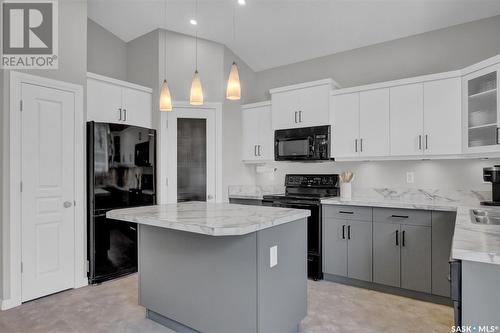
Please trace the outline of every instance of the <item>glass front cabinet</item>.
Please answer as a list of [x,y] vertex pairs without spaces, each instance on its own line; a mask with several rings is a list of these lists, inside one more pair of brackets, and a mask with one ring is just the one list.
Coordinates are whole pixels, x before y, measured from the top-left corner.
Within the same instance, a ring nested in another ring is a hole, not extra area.
[[499,135],[500,121],[500,96],[498,86],[500,75],[500,63],[477,71],[469,74],[463,77],[464,117],[464,149],[466,153],[496,152],[500,150],[500,139]]

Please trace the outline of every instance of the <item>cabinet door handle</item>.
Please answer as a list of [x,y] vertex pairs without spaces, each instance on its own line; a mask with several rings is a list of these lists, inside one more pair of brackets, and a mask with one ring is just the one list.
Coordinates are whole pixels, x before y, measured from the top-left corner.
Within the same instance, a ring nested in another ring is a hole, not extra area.
[[351,237],[351,227],[349,224],[347,228],[348,230],[348,236],[347,236],[350,241]]
[[396,246],[399,246],[399,230],[396,230],[396,234],[395,232],[396,237],[395,242],[396,240]]
[[254,156],[257,156],[257,145],[254,145]]
[[350,214],[351,215],[355,213],[351,211],[350,211],[339,211],[339,214]]
[[303,122],[302,121],[302,111],[298,111],[299,113],[299,123]]
[[363,152],[363,140],[361,137],[360,142],[360,151]]
[[122,118],[122,108],[117,109],[119,110],[119,119],[121,122]]
[[405,232],[403,229],[402,234],[402,246],[405,247]]
[[358,152],[358,139],[355,139],[355,152]]
[[401,215],[391,215],[392,218],[400,218],[405,219],[409,218],[409,216]]
[[342,228],[342,239],[345,239],[345,225],[343,225]]
[[258,148],[257,152],[258,150],[258,156],[261,156],[261,145],[256,146],[258,147],[257,150]]
[[425,138],[425,150],[428,150],[428,136],[426,133]]
[[127,119],[127,110],[125,109],[123,109],[124,117],[123,121],[126,121]]
[[297,122],[297,111],[295,111],[294,114],[294,120],[296,124]]
[[419,135],[419,140],[418,138],[419,142],[418,144],[419,146],[419,150],[423,149],[422,148],[422,135]]

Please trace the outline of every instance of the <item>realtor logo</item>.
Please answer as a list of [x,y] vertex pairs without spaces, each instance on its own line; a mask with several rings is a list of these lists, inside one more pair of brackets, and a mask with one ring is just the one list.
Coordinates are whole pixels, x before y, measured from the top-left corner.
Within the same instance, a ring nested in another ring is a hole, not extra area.
[[6,0],[2,2],[2,51],[1,68],[6,69],[57,69],[58,65],[58,58],[57,54],[58,48],[58,25],[57,0],[32,0],[28,2],[24,1]]

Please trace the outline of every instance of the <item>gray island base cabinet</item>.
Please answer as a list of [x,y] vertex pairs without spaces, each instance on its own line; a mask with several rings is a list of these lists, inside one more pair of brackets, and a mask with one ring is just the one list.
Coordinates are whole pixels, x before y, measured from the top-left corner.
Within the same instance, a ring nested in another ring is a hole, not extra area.
[[307,314],[307,221],[310,211],[290,208],[239,205],[226,203],[184,202],[180,203],[114,210],[107,213],[107,217],[117,220],[138,223],[138,241],[139,303],[146,308],[147,317],[177,332],[230,333],[289,333],[298,331],[298,326]]
[[[179,332],[230,333],[235,332],[284,333],[297,332],[297,326],[307,313],[306,220],[300,220],[245,235],[216,237],[143,225],[139,225],[139,301],[148,311],[148,317],[165,325]],[[270,249],[273,245],[278,247],[278,263],[274,268],[270,268]]]

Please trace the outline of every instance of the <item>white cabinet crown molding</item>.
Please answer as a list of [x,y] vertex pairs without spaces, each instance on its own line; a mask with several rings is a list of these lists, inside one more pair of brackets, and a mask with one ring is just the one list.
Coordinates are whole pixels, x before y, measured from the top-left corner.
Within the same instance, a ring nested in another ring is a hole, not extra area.
[[302,89],[310,87],[320,86],[325,85],[329,85],[333,88],[339,90],[340,86],[337,82],[330,78],[327,79],[318,80],[316,81],[306,82],[298,84],[281,87],[274,88],[269,90],[270,94],[272,94],[289,91],[294,90]]
[[145,92],[150,93],[154,92],[152,88],[151,88],[139,85],[129,82],[112,78],[98,74],[87,72],[87,78],[110,83],[116,85]]
[[389,88],[393,87],[426,82],[459,77],[461,76],[461,71],[452,71],[434,74],[418,76],[396,80],[375,83],[347,88],[334,90],[331,93],[331,95],[339,95],[371,90],[385,88]]
[[267,106],[271,106],[271,101],[269,100],[260,102],[245,104],[241,105],[241,109],[249,109],[263,107]]
[[499,55],[492,57],[479,62],[465,68],[461,70],[461,76],[464,76],[480,70],[489,67],[493,66],[500,63],[500,55]]

